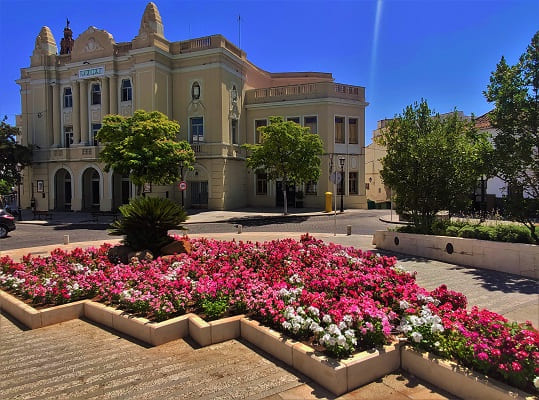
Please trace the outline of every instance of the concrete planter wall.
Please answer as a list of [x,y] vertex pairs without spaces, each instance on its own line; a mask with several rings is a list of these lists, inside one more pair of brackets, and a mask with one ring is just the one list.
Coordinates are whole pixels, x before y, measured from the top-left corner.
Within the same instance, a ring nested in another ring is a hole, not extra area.
[[155,346],[189,336],[203,346],[241,337],[309,377],[336,395],[344,394],[401,368],[439,387],[464,399],[533,399],[534,397],[518,390],[470,371],[455,364],[408,349],[398,344],[388,345],[383,348],[359,353],[340,361],[325,356],[314,349],[300,342],[287,338],[280,333],[261,325],[260,323],[240,315],[209,322],[203,320],[195,314],[188,314],[162,322],[156,323],[143,318],[134,317],[114,308],[89,300],[85,300],[41,310],[36,310],[9,294],[0,290],[0,309],[5,311],[32,329],[83,317]]
[[505,272],[537,279],[539,278],[539,246],[528,244],[499,242],[453,237],[402,233],[391,231],[376,231],[373,237],[373,244],[378,248],[447,262],[455,264],[471,266]]
[[401,346],[401,368],[429,382],[438,387],[463,399],[476,400],[481,400],[485,399],[494,400],[504,400],[508,399],[525,400],[531,400],[536,398],[536,397],[475,372],[451,362],[441,359],[429,354],[419,353],[405,346]]

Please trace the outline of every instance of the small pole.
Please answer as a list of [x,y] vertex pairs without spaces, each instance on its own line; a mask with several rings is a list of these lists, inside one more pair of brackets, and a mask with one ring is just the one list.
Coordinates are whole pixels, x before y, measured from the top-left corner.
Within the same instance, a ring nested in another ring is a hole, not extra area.
[[336,202],[336,183],[334,183],[334,236],[336,236]]
[[63,241],[64,245],[70,244],[69,243],[69,235],[64,235],[63,237]]
[[347,225],[347,235],[351,235],[352,226],[351,225]]

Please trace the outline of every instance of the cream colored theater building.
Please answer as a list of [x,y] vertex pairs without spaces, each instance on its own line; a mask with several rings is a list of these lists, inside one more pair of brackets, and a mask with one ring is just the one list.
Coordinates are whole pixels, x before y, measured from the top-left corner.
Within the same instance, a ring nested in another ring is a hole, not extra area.
[[[273,207],[282,205],[281,183],[267,180],[264,174],[257,174],[246,169],[244,144],[258,141],[257,127],[267,124],[270,116],[280,116],[308,127],[322,138],[326,154],[322,158],[322,173],[319,181],[288,188],[290,205],[299,205],[301,190],[303,207],[324,208],[325,192],[334,190],[329,178],[331,171],[341,172],[339,158],[343,159],[344,204],[346,208],[366,208],[364,165],[365,88],[336,83],[330,73],[306,72],[270,73],[252,64],[244,52],[220,35],[173,42],[165,38],[162,20],[155,4],[149,3],[143,13],[139,31],[131,42],[116,43],[112,35],[105,30],[90,27],[75,38],[67,22],[59,48],[51,30],[45,25],[37,36],[29,67],[22,68],[20,80],[22,112],[17,118],[22,144],[35,146],[33,164],[24,170],[22,197],[23,209],[34,203],[37,210],[111,210],[127,202],[136,193],[128,177],[112,172],[106,173],[98,158],[101,146],[94,138],[106,114],[132,115],[136,109],[157,110],[181,124],[179,139],[190,141],[196,155],[194,170],[185,173],[187,188],[183,196],[185,206],[222,210],[244,207]],[[152,195],[167,197],[181,203],[182,195],[177,184],[168,186],[146,186]]]

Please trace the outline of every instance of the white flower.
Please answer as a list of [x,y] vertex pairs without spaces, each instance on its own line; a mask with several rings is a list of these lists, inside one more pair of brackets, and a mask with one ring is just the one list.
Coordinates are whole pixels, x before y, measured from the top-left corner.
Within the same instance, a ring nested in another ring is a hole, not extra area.
[[410,305],[406,300],[401,300],[399,304],[400,309],[403,310],[407,309],[411,306]]
[[290,330],[291,326],[293,326],[289,323],[291,322],[285,321],[282,323],[282,327],[286,330]]
[[346,339],[345,336],[341,335],[340,334],[337,338],[337,344],[341,346],[342,346],[346,343]]
[[536,389],[539,389],[539,376],[536,376],[533,381],[534,385]]
[[444,331],[444,327],[440,324],[439,324],[436,323],[431,326],[431,332],[434,333],[438,332],[442,332]]
[[344,315],[343,318],[343,320],[347,325],[349,327],[352,325],[353,321],[353,319],[351,315]]
[[307,310],[310,314],[317,316],[319,315],[319,311],[316,307],[312,306],[309,306]]
[[342,330],[347,328],[347,324],[343,321],[341,321],[338,326],[340,330],[341,329]]
[[331,324],[328,328],[328,332],[333,335],[339,335],[341,332],[339,328],[335,324]]
[[422,339],[423,338],[421,334],[422,333],[417,332],[413,332],[411,335],[414,342],[419,343]]
[[437,340],[434,344],[435,347],[439,347],[440,346],[440,342],[438,341]]
[[329,324],[332,322],[331,316],[329,314],[325,314],[322,319],[324,323]]

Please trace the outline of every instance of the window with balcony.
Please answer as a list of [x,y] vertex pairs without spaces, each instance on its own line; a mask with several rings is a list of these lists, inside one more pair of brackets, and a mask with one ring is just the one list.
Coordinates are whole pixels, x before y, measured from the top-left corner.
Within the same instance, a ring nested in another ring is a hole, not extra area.
[[311,133],[316,134],[318,133],[317,128],[317,117],[315,116],[307,116],[305,117],[304,118],[304,126],[309,128],[311,132]]
[[358,134],[358,119],[356,118],[349,118],[348,122],[349,130],[349,143],[352,144],[358,144],[359,135]]
[[65,88],[64,89],[64,93],[63,98],[64,104],[64,108],[72,108],[73,102],[72,95],[72,91],[71,87],[67,87]]
[[238,120],[236,119],[232,119],[231,122],[231,143],[234,144],[238,144]]
[[259,195],[267,195],[267,189],[268,185],[267,178],[267,174],[265,173],[257,173],[256,176],[256,194]]
[[350,195],[355,194],[357,195],[358,193],[358,173],[356,172],[350,172],[349,175],[349,193]]
[[71,126],[65,126],[64,129],[64,147],[69,148],[73,143],[73,127]]
[[261,135],[259,131],[259,128],[265,126],[267,126],[267,120],[265,119],[258,119],[260,120],[255,120],[255,130],[254,134],[255,144],[261,143]]
[[190,118],[190,143],[194,143],[203,142],[204,140],[204,126],[203,117],[194,117]]
[[101,124],[99,123],[93,123],[92,125],[90,141],[90,145],[95,146],[99,145],[98,144],[98,141],[96,137],[97,136],[97,132],[101,129]]
[[101,88],[99,83],[93,83],[91,87],[91,105],[100,105],[101,103]]
[[122,102],[131,101],[132,99],[132,89],[131,80],[129,79],[124,79],[122,80],[121,89],[121,100]]
[[335,143],[345,143],[345,126],[344,122],[345,118],[343,117],[335,117]]

